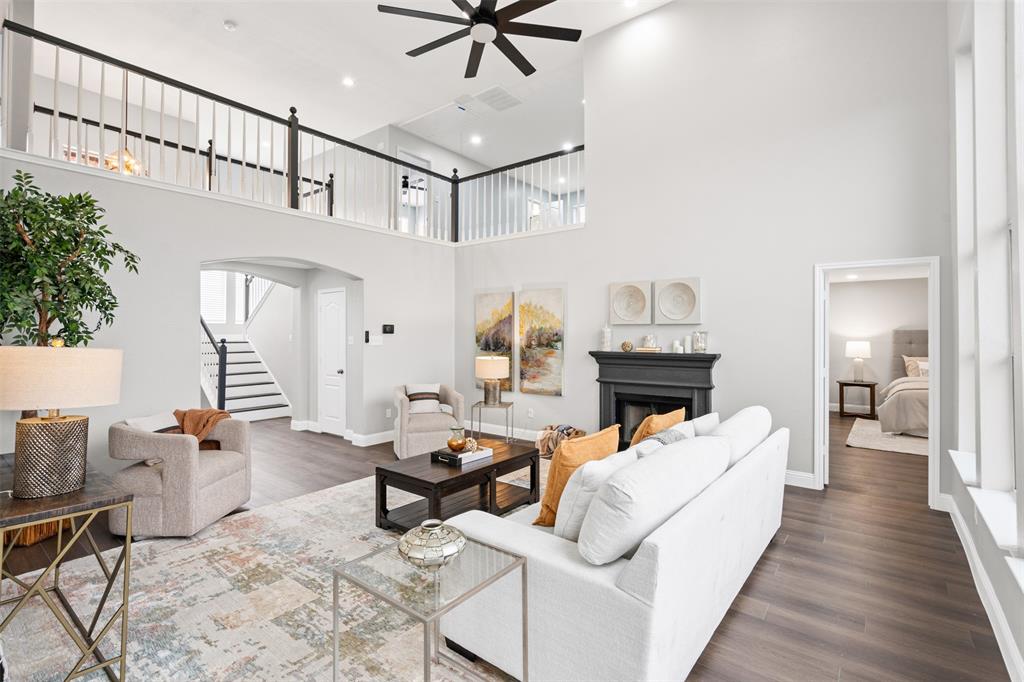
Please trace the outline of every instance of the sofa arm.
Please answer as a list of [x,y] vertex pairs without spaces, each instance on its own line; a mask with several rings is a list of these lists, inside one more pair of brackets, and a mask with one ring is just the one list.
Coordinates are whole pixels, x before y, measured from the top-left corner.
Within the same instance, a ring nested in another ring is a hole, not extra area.
[[222,450],[234,451],[248,456],[251,451],[250,435],[248,422],[236,419],[224,419],[216,424],[207,437],[208,440],[215,440],[219,442]]
[[187,462],[198,456],[198,441],[194,436],[183,434],[175,434],[153,433],[132,428],[121,422],[110,425],[108,432],[108,448],[110,457],[115,459],[135,461],[159,459],[169,462]]
[[[451,518],[448,523],[460,529],[467,537],[527,558],[530,679],[539,680],[589,680],[642,679],[650,609],[615,586],[616,577],[628,562],[624,558],[604,566],[593,566],[580,557],[575,543],[530,526],[476,510]],[[521,574],[515,570],[442,617],[442,634],[518,679],[522,679],[522,619]]]

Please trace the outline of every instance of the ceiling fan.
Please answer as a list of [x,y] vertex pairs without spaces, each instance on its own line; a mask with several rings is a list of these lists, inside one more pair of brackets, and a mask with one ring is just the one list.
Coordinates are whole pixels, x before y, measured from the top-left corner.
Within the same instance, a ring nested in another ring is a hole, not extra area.
[[518,17],[554,2],[556,0],[519,0],[499,10],[496,9],[497,0],[481,0],[479,7],[474,8],[467,0],[452,0],[463,16],[453,16],[418,10],[382,5],[377,5],[380,12],[460,25],[466,27],[408,52],[409,56],[415,57],[465,37],[471,37],[473,41],[465,74],[466,79],[477,75],[484,47],[491,42],[527,77],[537,70],[512,43],[506,35],[518,35],[575,42],[580,39],[582,31],[515,21]]

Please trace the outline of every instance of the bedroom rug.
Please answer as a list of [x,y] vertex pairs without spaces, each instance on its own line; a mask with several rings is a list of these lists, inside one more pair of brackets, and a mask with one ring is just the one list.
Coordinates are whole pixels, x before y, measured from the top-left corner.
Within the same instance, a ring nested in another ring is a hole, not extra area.
[[846,442],[848,446],[861,448],[928,456],[928,438],[882,433],[880,423],[876,420],[857,418],[849,434]]
[[[190,539],[141,541],[133,545],[130,600],[128,680],[330,680],[332,676],[332,569],[339,564],[397,540],[398,534],[374,526],[374,477],[366,478],[228,517]],[[343,652],[341,680],[417,680],[422,678],[422,626],[362,590],[343,582],[340,596]],[[77,652],[40,599],[34,598],[10,624],[2,640],[14,680],[33,682],[60,679],[77,658]],[[60,581],[79,613],[90,613],[102,594],[101,574],[93,556],[65,563]],[[452,668],[435,666],[434,679],[462,681],[465,677]],[[416,498],[392,488],[388,500],[399,504]],[[491,667],[476,666],[486,679],[501,679]],[[14,596],[16,587],[4,580],[2,597]],[[116,635],[107,645],[108,655],[117,649]],[[541,485],[546,481],[546,461],[541,462]],[[526,472],[512,481],[526,485]],[[117,550],[105,553],[112,566]],[[101,673],[85,679],[106,679]],[[109,606],[102,622],[115,610]]]

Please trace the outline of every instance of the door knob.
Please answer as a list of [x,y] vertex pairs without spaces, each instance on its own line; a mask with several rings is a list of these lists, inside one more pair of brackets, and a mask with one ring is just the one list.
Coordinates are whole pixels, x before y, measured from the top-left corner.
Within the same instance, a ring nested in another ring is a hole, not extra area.
[[338,375],[344,374],[344,370],[342,369],[338,369],[337,372]]

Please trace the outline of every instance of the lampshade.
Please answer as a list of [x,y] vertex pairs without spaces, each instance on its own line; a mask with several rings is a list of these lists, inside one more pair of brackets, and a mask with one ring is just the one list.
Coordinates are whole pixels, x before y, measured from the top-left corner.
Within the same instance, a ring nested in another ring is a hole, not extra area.
[[122,351],[118,349],[0,346],[0,410],[42,410],[109,405],[119,403],[122,365]]
[[867,359],[872,357],[871,352],[871,345],[869,341],[847,341],[845,348],[845,357],[850,358],[854,358]]
[[481,379],[503,379],[510,377],[510,371],[509,358],[501,356],[479,356],[475,358],[475,377]]

